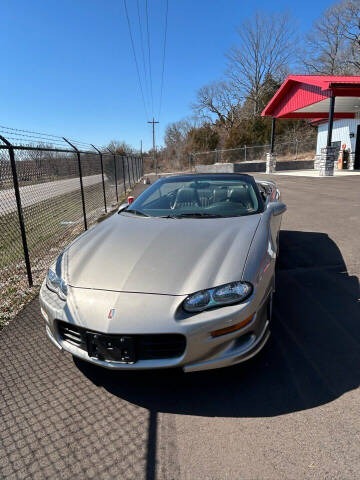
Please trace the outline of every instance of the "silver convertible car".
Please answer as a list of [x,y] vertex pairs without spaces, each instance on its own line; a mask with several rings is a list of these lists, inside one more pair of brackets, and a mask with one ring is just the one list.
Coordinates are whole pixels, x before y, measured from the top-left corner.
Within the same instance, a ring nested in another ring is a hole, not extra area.
[[281,217],[286,208],[274,183],[270,181],[255,181],[252,176],[236,174],[191,174],[162,178],[145,190],[133,203],[122,205],[116,214],[81,235],[64,250],[49,270],[41,288],[40,303],[48,337],[58,348],[84,360],[111,369],[147,369],[179,367],[188,372],[229,366],[249,359],[262,349],[268,338]]

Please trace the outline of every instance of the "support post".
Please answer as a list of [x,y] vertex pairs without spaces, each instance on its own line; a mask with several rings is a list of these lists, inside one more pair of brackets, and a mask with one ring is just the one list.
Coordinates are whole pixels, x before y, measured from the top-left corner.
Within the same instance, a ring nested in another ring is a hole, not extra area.
[[276,154],[274,153],[275,135],[276,120],[274,116],[272,119],[271,137],[270,146],[270,151],[266,156],[266,173],[274,173],[276,170]]
[[82,174],[81,159],[79,150],[70,142],[64,137],[63,136],[63,140],[71,146],[74,150],[77,156],[78,163],[79,175],[81,193],[82,205],[83,213],[84,229],[87,230],[87,226],[86,209],[84,191]]
[[244,149],[244,160],[246,163],[247,159],[247,147],[245,144]]
[[335,101],[335,96],[331,96],[330,98],[329,113],[328,125],[327,140],[327,146],[330,147],[332,142],[333,119],[334,115]]
[[98,148],[91,144],[92,147],[98,152],[100,159],[101,168],[102,182],[103,189],[104,205],[105,213],[107,213],[106,195],[105,184],[104,176],[103,161],[102,153]]
[[274,152],[275,134],[276,120],[276,118],[274,117],[272,117],[272,122],[271,135],[270,152],[272,155]]
[[23,214],[20,191],[19,187],[16,164],[14,150],[12,144],[6,139],[0,135],[0,140],[2,140],[8,148],[14,187],[18,216],[22,242],[25,263],[28,281],[29,286],[32,287],[33,285],[32,273],[26,234],[25,225]]
[[118,204],[119,199],[118,198],[118,194],[117,177],[117,172],[116,157],[116,153],[112,151],[108,148],[106,149],[113,155],[114,167],[114,176],[115,184],[116,200]]
[[330,99],[329,112],[328,125],[327,138],[327,142],[326,147],[321,149],[321,155],[319,163],[319,176],[334,176],[334,166],[336,159],[336,155],[338,151],[336,147],[331,146],[332,142],[333,121],[334,117],[335,100],[335,96],[331,96]]
[[354,170],[355,162],[355,152],[350,152],[349,155],[349,165],[348,169],[350,170]]
[[327,146],[321,149],[321,156],[319,166],[319,176],[333,176],[334,174],[334,164],[336,156],[338,152],[338,151],[337,147],[331,146]]

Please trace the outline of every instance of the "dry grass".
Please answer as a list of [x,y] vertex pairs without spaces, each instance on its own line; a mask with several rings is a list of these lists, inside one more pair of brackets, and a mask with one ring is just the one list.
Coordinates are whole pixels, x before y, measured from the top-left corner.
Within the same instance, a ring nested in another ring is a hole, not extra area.
[[[84,230],[81,202],[76,197],[79,193],[75,193],[55,197],[49,200],[37,203],[23,209],[34,284],[32,288],[28,286],[17,214],[13,212],[0,217],[0,329],[10,321],[23,307],[30,300],[37,294],[48,267],[62,250]],[[89,228],[115,212],[118,205],[108,198],[108,213],[104,215],[102,186],[98,184],[85,188],[85,195],[87,202],[87,215]],[[118,202],[123,202],[123,196]]]

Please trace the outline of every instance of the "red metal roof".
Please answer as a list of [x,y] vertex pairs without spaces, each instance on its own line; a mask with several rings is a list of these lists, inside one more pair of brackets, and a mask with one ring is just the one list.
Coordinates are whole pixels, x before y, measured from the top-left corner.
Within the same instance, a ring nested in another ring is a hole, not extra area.
[[[335,76],[313,75],[289,75],[263,111],[261,116],[269,116],[279,118],[315,118],[319,119],[328,117],[328,113],[323,111],[301,112],[296,111],[327,99],[332,96],[353,97],[360,97],[360,76]],[[354,112],[336,112],[335,109],[334,118],[354,118]]]

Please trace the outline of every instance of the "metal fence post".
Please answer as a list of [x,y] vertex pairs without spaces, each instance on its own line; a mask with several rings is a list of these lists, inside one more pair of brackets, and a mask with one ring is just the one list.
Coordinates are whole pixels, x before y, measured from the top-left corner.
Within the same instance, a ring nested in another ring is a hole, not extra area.
[[128,174],[129,188],[131,188],[130,172],[129,159],[128,155],[126,158],[127,158],[127,164]]
[[116,156],[115,152],[113,157],[114,161],[114,169],[115,181],[115,185],[116,197],[117,203],[119,202],[118,191],[118,187],[117,170],[116,160]]
[[81,193],[82,205],[83,213],[84,227],[86,231],[87,229],[86,208],[85,204],[85,200],[83,182],[82,174],[81,159],[79,150],[71,143],[64,137],[63,136],[63,140],[67,143],[73,148],[77,155],[79,174],[80,185]]
[[16,165],[14,150],[12,144],[2,136],[0,134],[0,139],[7,145],[8,149],[11,167],[16,201],[20,228],[22,240],[23,250],[26,268],[29,286],[32,287],[33,283],[29,253],[27,242],[25,226],[21,201],[21,198],[18,180]]
[[124,195],[126,195],[126,186],[125,169],[125,165],[124,158],[123,156],[121,157],[122,161],[123,177],[124,191]]
[[117,204],[119,200],[118,195],[117,174],[116,157],[116,153],[112,151],[108,148],[108,151],[113,155],[114,165],[114,170],[115,186],[116,196]]
[[247,147],[245,144],[244,149],[244,161],[247,161]]
[[103,163],[103,159],[101,151],[98,148],[91,144],[91,145],[98,153],[100,157],[101,168],[102,182],[103,189],[104,203],[105,213],[107,213],[106,194],[105,187],[104,174]]
[[135,185],[134,167],[134,158],[132,155],[131,160],[131,167],[132,173],[133,185]]

